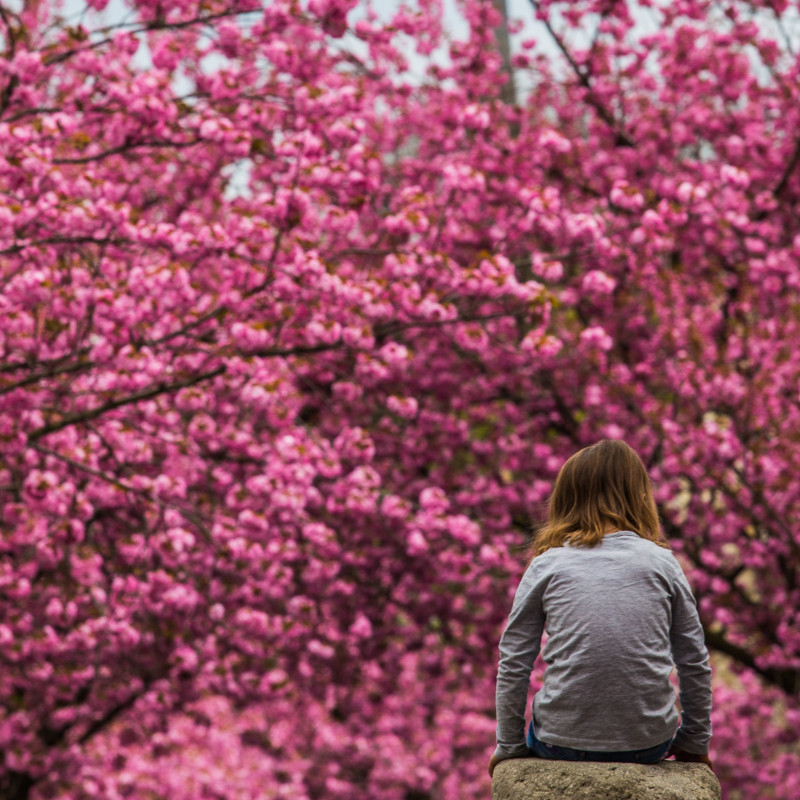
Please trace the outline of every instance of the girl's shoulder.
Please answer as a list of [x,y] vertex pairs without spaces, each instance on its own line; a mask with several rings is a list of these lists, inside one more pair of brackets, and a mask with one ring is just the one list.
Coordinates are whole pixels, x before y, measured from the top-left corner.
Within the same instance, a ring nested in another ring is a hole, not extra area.
[[580,564],[585,567],[592,563],[604,563],[610,560],[613,562],[632,559],[636,562],[649,563],[655,568],[669,573],[682,571],[680,564],[670,548],[640,536],[633,531],[623,531],[608,535],[595,546],[572,545],[568,543],[550,548],[533,559],[528,568],[535,567],[540,572],[573,564]]

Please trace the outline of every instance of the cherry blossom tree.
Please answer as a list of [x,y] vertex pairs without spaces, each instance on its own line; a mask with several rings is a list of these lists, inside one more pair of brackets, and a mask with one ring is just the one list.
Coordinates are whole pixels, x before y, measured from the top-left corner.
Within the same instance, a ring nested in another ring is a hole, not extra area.
[[800,716],[798,402],[800,87],[791,26],[798,4],[726,2],[531,2],[525,13],[549,51],[518,37],[522,23],[508,21],[515,49],[499,51],[494,33],[503,21],[494,0],[463,0],[464,35],[449,35],[437,0],[375,10],[351,0],[133,1],[126,19],[108,22],[100,0],[79,14],[46,2],[0,3],[0,276],[0,486],[3,514],[0,572],[0,786],[8,798],[333,798],[360,795],[389,800],[486,796],[496,644],[524,560],[526,539],[565,456],[602,436],[624,437],[644,455],[656,484],[666,532],[694,582],[710,647],[718,656],[715,763],[731,797],[795,798],[798,789]]

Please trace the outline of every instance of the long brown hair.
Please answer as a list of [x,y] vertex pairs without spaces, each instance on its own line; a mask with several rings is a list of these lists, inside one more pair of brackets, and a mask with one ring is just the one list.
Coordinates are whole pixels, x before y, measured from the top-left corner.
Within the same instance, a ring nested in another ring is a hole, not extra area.
[[648,474],[638,454],[623,441],[605,439],[576,453],[565,462],[558,474],[548,506],[548,520],[540,527],[533,540],[531,559],[551,548],[563,546],[567,542],[571,545],[591,547],[599,543],[608,530],[629,530],[664,547],[669,547],[661,534],[658,514]]

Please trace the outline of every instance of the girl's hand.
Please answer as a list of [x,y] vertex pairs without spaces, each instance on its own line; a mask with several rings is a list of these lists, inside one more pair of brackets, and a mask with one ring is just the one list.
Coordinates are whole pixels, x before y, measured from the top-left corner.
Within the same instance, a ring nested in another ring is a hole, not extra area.
[[678,762],[697,763],[702,763],[707,765],[713,772],[713,766],[708,754],[696,754],[687,752],[678,748],[673,745],[670,749],[668,755],[673,755]]
[[501,760],[494,754],[489,761],[488,771],[491,778],[493,776],[493,772],[496,766]]

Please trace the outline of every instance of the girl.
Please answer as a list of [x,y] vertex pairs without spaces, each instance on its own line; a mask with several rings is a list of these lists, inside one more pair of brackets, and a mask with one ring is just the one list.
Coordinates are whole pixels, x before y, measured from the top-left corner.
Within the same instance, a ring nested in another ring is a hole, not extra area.
[[[575,454],[561,467],[550,501],[547,521],[534,540],[534,555],[519,585],[501,642],[496,698],[497,718],[497,747],[489,765],[490,776],[500,760],[530,756],[555,759],[655,763],[672,754],[679,760],[711,763],[707,754],[710,737],[711,673],[695,602],[681,567],[660,537],[658,515],[646,470],[636,452],[621,440],[604,440]],[[532,719],[526,735],[524,716],[529,679],[545,627],[549,635],[542,654],[546,665],[543,688],[535,695]],[[674,689],[669,678],[674,663],[677,667],[682,718],[679,728]]]

